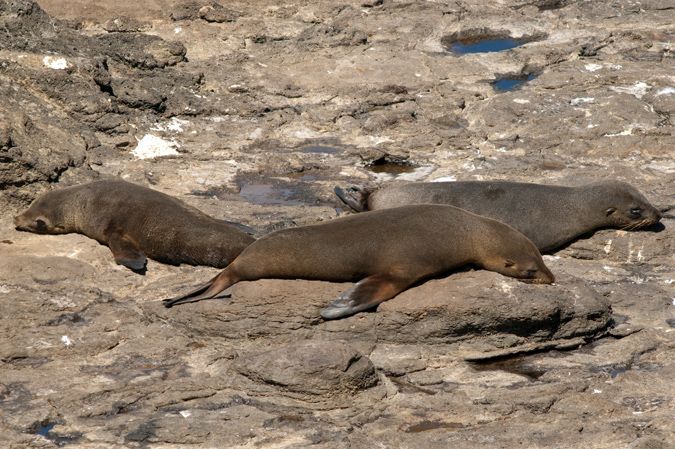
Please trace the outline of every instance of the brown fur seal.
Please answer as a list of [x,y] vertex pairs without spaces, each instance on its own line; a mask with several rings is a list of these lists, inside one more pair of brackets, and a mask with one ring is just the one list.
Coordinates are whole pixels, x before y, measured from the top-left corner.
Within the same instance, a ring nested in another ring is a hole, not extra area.
[[433,205],[418,205],[365,213],[332,220],[319,224],[276,231],[261,238],[249,246],[223,271],[208,283],[181,297],[164,300],[167,307],[179,304],[212,298],[235,283],[266,278],[319,280],[339,282],[358,282],[320,313],[326,319],[341,318],[370,308],[397,295],[417,282],[469,264],[534,283],[553,283],[554,276],[545,265],[539,252],[532,242],[510,226],[451,206]]
[[215,219],[173,197],[154,190],[120,180],[103,180],[46,192],[32,203],[28,210],[14,218],[16,229],[43,234],[80,233],[109,246],[117,263],[136,271],[143,271],[146,263],[146,256],[158,261],[171,264],[207,265],[220,268],[224,267],[255,239],[242,230],[243,226]]
[[335,192],[345,203],[356,211],[385,209],[406,205],[427,203],[452,205],[508,224],[529,237],[541,251],[548,251],[564,245],[580,235],[601,228],[618,228],[631,230],[656,224],[661,218],[661,212],[651,205],[642,194],[629,184],[616,181],[603,181],[576,187],[570,187],[501,181],[467,181],[463,182],[433,182],[390,185],[371,192],[356,187],[345,190],[336,187]]

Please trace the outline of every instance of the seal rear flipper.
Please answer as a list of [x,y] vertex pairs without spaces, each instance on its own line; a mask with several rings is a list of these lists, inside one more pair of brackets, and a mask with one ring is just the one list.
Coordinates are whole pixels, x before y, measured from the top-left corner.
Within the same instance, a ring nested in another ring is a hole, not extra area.
[[356,187],[350,187],[346,190],[345,190],[335,185],[334,190],[335,194],[348,206],[353,210],[357,212],[363,212],[367,210],[367,200],[369,193],[363,189]]
[[218,275],[206,283],[199,286],[186,294],[179,297],[171,298],[163,300],[163,303],[166,308],[170,308],[176,305],[199,301],[205,299],[212,299],[231,296],[228,292],[222,295],[219,294],[237,282],[226,269]]
[[387,300],[392,298],[407,288],[412,282],[397,280],[391,278],[383,275],[373,275],[363,279],[344,292],[334,301],[325,308],[321,310],[320,315],[326,320],[342,318],[370,309]]
[[147,262],[146,256],[138,246],[138,245],[126,236],[119,233],[113,233],[108,236],[108,245],[113,254],[116,263],[127,267],[136,272],[143,272]]

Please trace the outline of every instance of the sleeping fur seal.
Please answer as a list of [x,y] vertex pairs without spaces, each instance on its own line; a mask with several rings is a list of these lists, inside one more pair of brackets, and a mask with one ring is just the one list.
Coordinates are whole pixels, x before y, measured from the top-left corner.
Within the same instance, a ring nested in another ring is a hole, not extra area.
[[387,209],[406,205],[427,203],[452,205],[508,224],[529,237],[542,252],[555,249],[588,232],[601,228],[618,228],[631,230],[656,224],[661,218],[661,213],[636,189],[627,183],[616,181],[602,181],[576,187],[570,187],[502,181],[466,181],[462,182],[425,182],[389,185],[373,191],[353,187],[345,190],[336,186],[335,191],[341,200],[356,211]]
[[340,282],[358,282],[320,312],[325,319],[341,318],[373,307],[393,297],[420,281],[471,264],[528,282],[539,283],[553,283],[555,277],[545,265],[539,252],[532,242],[510,226],[451,206],[437,205],[416,205],[352,215],[318,224],[276,231],[261,238],[249,246],[223,271],[209,282],[183,296],[163,301],[166,307],[212,298],[235,283],[266,278],[318,280]]
[[244,226],[215,219],[173,197],[154,190],[120,180],[102,180],[47,192],[36,199],[26,211],[14,218],[16,229],[43,234],[80,233],[109,246],[117,263],[136,271],[144,271],[147,256],[157,261],[172,264],[206,265],[220,268],[224,267],[255,239],[243,230]]

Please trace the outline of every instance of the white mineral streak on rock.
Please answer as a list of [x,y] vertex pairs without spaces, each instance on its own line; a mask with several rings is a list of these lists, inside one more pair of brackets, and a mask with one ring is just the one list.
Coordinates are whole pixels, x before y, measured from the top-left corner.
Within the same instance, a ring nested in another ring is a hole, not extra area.
[[604,247],[604,252],[607,254],[609,254],[611,250],[612,242],[613,242],[612,239],[609,239]]
[[592,97],[579,97],[571,100],[570,103],[573,106],[575,106],[586,103],[590,103],[594,102],[595,99]]
[[644,82],[640,81],[635,82],[633,86],[620,87],[610,87],[610,89],[616,92],[621,93],[626,93],[634,96],[639,99],[641,99],[651,87]]
[[72,345],[72,341],[67,335],[63,335],[61,338],[61,340],[66,347],[67,345],[67,347]]
[[390,138],[385,136],[369,136],[369,138],[370,142],[374,145],[378,145],[382,143],[394,142],[392,141],[394,140]]
[[168,122],[160,123],[156,124],[150,129],[156,131],[166,131],[178,133],[184,131],[184,127],[190,123],[189,121],[180,119],[173,116]]
[[164,156],[177,155],[179,154],[177,150],[178,144],[172,140],[166,140],[151,134],[146,134],[138,143],[137,147],[131,152],[137,159],[149,159]]
[[601,64],[589,63],[584,66],[586,70],[590,72],[594,72],[599,70],[602,69],[602,65]]
[[263,132],[262,128],[259,127],[257,128],[249,134],[248,139],[251,140],[256,140],[262,137]]
[[66,59],[62,57],[48,56],[43,57],[43,64],[47,67],[57,70],[62,70],[67,69],[69,65]]
[[659,90],[655,93],[655,96],[668,95],[670,95],[675,94],[675,87],[669,87],[666,87]]
[[426,177],[433,172],[434,168],[433,166],[422,166],[424,167],[419,167],[415,169],[409,173],[403,173],[397,176],[396,175],[396,179],[408,181],[417,181],[421,180]]
[[318,138],[323,136],[321,134],[306,127],[301,127],[301,128],[291,133],[292,137],[293,137],[301,139],[305,139]]

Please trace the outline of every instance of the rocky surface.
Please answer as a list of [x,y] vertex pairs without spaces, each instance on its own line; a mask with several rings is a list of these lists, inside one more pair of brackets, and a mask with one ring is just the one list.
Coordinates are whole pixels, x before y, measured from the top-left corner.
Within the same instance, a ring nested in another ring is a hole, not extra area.
[[[3,447],[154,448],[203,447],[448,448],[608,448],[663,449],[673,447],[675,394],[675,234],[671,217],[661,227],[642,232],[598,231],[545,258],[558,280],[553,286],[527,285],[489,272],[469,271],[425,282],[370,312],[339,321],[323,322],[317,312],[349,285],[321,282],[268,280],[236,284],[231,298],[164,309],[160,301],[212,276],[217,270],[150,263],[145,277],[115,265],[108,249],[81,235],[43,236],[14,231],[11,218],[44,190],[114,175],[172,194],[212,215],[245,223],[261,232],[331,219],[345,212],[332,193],[333,186],[442,179],[504,179],[572,184],[603,177],[630,181],[657,205],[675,204],[673,5],[660,1],[455,1],[232,2],[159,0],[130,2],[0,0],[0,204],[5,212],[0,218],[0,415]],[[458,55],[454,42],[510,37],[521,46],[499,52]],[[505,77],[523,82],[516,90],[499,90]]]

